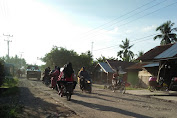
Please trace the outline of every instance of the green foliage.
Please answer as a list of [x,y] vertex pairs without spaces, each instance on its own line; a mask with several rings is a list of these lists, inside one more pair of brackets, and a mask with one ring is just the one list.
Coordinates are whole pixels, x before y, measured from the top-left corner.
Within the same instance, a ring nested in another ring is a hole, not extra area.
[[117,58],[111,57],[106,58],[106,57],[101,55],[101,57],[95,59],[98,60],[95,62],[106,62],[106,60],[117,60]]
[[170,21],[168,21],[164,23],[155,29],[157,30],[155,31],[160,31],[160,34],[156,35],[154,38],[155,41],[157,38],[161,39],[161,45],[164,45],[172,43],[177,41],[177,34],[173,32],[176,32],[177,30],[177,26],[176,28],[172,28],[174,25],[175,24]]
[[3,87],[11,88],[12,87],[17,86],[19,80],[16,78],[5,78],[4,82],[2,86]]
[[122,61],[126,61],[130,62],[134,60],[134,53],[129,49],[132,48],[133,45],[130,45],[130,43],[128,39],[126,37],[125,41],[122,41],[123,44],[118,46],[123,50],[120,50],[117,54],[118,58],[119,56]]
[[0,61],[0,87],[3,83],[3,81],[5,77],[5,73],[4,66],[4,62],[1,58]]
[[5,97],[5,98],[10,96],[10,98],[11,98],[13,102],[11,104],[9,103],[1,104],[0,107],[0,118],[17,118],[19,113],[22,112],[22,106],[18,104],[14,104],[14,97],[11,96],[16,95],[17,95],[17,94],[19,91],[18,86],[17,88],[18,83],[18,79],[16,78],[6,78],[3,84],[4,85],[0,87],[2,88],[6,88],[4,92],[1,95],[1,97]]
[[16,95],[17,94],[19,90],[17,86],[18,84],[18,79],[16,78],[6,78],[4,81],[3,86],[2,84],[1,88],[8,88],[4,93],[3,91],[2,96]]
[[139,51],[137,55],[137,57],[142,57],[140,56],[144,55],[144,51]]
[[22,58],[23,59],[19,58],[16,54],[14,57],[10,57],[6,56],[7,57],[2,57],[2,58],[6,63],[10,63],[14,65],[16,69],[18,69],[22,67],[22,66],[26,68],[27,67],[26,60]]
[[108,59],[104,56],[102,54],[101,57],[95,59],[99,62],[104,62]]
[[7,104],[3,105],[0,105],[0,117],[3,118],[17,118],[19,113],[21,112],[23,107],[20,105],[14,105]]
[[88,69],[90,70],[93,67],[91,67],[93,63],[92,55],[91,55],[90,51],[89,51],[85,53],[80,54],[80,55],[75,52],[72,50],[68,50],[62,47],[59,48],[59,47],[54,46],[50,52],[46,54],[44,58],[42,58],[42,61],[46,63],[45,67],[51,67],[51,68],[55,66],[63,67],[67,62],[71,62],[76,73],[77,72],[78,72],[82,66],[84,66]]

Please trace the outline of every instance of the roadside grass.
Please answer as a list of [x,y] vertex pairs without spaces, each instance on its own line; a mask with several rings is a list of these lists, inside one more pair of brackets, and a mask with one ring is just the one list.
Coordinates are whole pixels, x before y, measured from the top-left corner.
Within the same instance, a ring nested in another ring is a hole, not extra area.
[[[19,113],[22,111],[22,106],[16,103],[17,100],[16,96],[19,92],[18,83],[18,78],[6,78],[3,84],[0,88],[0,89],[4,89],[3,90],[1,94],[0,99],[9,99],[10,97],[10,100],[9,103],[1,103],[0,106],[0,118],[17,118]],[[10,102],[11,100],[14,102]]]
[[10,96],[15,95],[19,92],[18,85],[18,79],[16,78],[6,78],[2,86],[0,87],[6,89],[8,89],[2,93],[2,96]]
[[22,110],[23,106],[19,105],[5,104],[4,105],[0,105],[0,117],[3,118],[18,118],[19,114]]

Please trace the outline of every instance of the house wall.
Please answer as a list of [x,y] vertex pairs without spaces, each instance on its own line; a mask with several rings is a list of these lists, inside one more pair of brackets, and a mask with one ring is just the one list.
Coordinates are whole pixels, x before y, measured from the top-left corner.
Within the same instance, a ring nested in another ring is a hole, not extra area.
[[[108,73],[109,74],[107,75],[107,73],[102,72],[96,72],[94,75],[93,82],[95,83],[104,84],[108,84],[106,83],[110,84],[112,80],[113,74],[112,73]],[[108,78],[108,79],[107,81],[107,76]]]
[[134,86],[137,85],[138,85],[139,81],[138,75],[138,71],[134,70],[133,72],[133,70],[129,70],[128,73],[127,80],[130,84]]
[[141,87],[148,88],[148,85],[149,77],[153,75],[151,74],[147,71],[147,70],[143,68],[143,70],[138,72],[139,82],[139,84]]

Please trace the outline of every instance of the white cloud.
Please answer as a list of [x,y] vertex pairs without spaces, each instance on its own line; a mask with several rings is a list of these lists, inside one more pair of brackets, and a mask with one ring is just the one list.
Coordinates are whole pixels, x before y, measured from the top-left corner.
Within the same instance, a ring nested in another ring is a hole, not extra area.
[[125,33],[128,34],[134,32],[131,30],[126,30]]
[[150,25],[152,26],[149,26],[142,28],[142,32],[146,32],[155,31],[156,26],[154,25]]

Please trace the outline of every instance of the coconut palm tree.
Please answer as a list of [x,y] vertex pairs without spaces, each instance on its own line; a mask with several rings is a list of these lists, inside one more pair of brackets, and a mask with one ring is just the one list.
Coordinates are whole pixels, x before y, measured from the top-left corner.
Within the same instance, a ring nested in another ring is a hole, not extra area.
[[142,57],[140,56],[144,55],[144,51],[138,51],[138,54],[135,55],[138,57]]
[[124,61],[128,61],[129,62],[133,60],[134,54],[130,49],[133,45],[130,45],[130,43],[128,39],[126,37],[125,41],[122,41],[123,44],[119,45],[120,49],[121,48],[123,49],[121,50],[117,53],[118,58],[119,57]]
[[175,42],[177,41],[177,34],[174,33],[174,31],[177,31],[177,26],[176,28],[172,28],[174,25],[175,24],[170,21],[166,21],[168,22],[164,23],[158,27],[157,26],[156,31],[160,31],[161,34],[156,35],[154,38],[155,41],[157,38],[161,39],[161,45],[164,45]]

